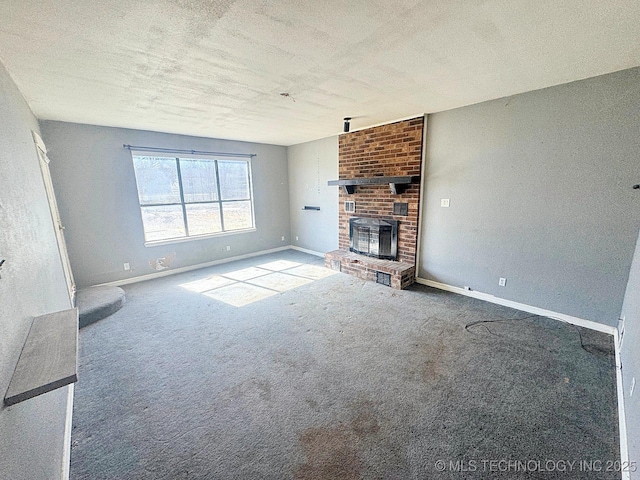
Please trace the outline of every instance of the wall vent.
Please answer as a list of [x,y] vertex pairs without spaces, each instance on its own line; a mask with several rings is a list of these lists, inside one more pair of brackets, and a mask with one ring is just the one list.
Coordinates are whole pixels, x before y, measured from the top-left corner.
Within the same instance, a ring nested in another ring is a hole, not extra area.
[[347,213],[355,213],[355,201],[345,201],[344,204],[344,211]]
[[376,271],[376,283],[382,284],[386,286],[391,286],[391,275],[387,273]]
[[393,215],[409,216],[408,215],[408,203],[394,203],[393,206]]

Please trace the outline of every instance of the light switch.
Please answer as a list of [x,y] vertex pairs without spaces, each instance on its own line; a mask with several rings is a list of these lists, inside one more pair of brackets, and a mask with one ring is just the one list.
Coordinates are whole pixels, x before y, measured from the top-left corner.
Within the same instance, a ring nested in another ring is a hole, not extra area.
[[441,207],[449,207],[450,205],[450,199],[441,199]]

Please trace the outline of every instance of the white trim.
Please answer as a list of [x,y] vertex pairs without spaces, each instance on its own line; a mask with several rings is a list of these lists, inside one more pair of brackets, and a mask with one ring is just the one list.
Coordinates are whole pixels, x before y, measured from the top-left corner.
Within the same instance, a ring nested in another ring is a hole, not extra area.
[[[414,119],[423,116],[423,117],[427,115],[424,113],[417,113],[409,116],[383,122],[369,125],[353,129],[350,129],[350,132],[342,132],[338,133],[338,136],[367,129],[386,125],[400,122]],[[355,119],[358,117],[351,118],[351,123]]]
[[188,266],[172,269],[162,271],[149,274],[103,283],[95,286],[120,286],[139,282],[167,276],[208,267],[253,257],[283,251],[292,248],[289,245],[275,248],[236,256]]
[[63,440],[63,451],[61,475],[61,480],[69,480],[70,472],[71,441],[73,405],[74,395],[74,385],[73,383],[68,386],[67,403],[65,426]]
[[[32,130],[32,135],[37,148],[38,148],[44,153],[45,157],[47,153],[47,149],[42,138],[41,137],[37,132]],[[49,163],[49,159],[47,157],[46,162]]]
[[57,243],[61,265],[63,271],[71,305],[75,304],[75,299],[76,287],[63,231],[64,229],[61,219],[49,166],[50,162],[46,152],[46,147],[41,137],[36,131],[32,131],[32,135],[39,163],[43,185],[47,198],[51,216],[52,225]]
[[415,277],[418,278],[421,255],[422,233],[425,203],[426,166],[427,136],[427,131],[428,125],[427,123],[428,117],[425,113],[423,121],[423,129],[422,148],[420,185],[418,219],[415,262],[416,266],[415,271]]
[[570,324],[587,328],[611,335],[616,335],[616,327],[606,325],[593,321],[580,318],[525,304],[505,299],[489,294],[472,290],[468,290],[438,282],[417,277],[415,282],[428,286],[478,299],[542,316],[565,322]]
[[[614,335],[614,344],[615,356],[616,374],[617,396],[618,411],[619,431],[620,455],[621,465],[625,466],[629,466],[629,458],[628,443],[626,427],[626,417],[624,403],[624,389],[622,367],[620,355],[620,349],[621,345],[619,341],[619,336],[616,328],[616,332]],[[621,480],[630,480],[630,473],[628,468],[621,472]]]
[[176,238],[159,240],[155,241],[149,241],[144,243],[144,247],[152,247],[199,240],[215,238],[233,235],[237,235],[242,234],[255,232],[258,230],[254,227],[248,229],[236,230],[228,231],[217,233],[201,235],[194,235],[186,237],[180,237]]
[[290,245],[289,248],[298,251],[312,255],[324,258],[325,253],[320,252],[292,245]]
[[[144,247],[151,247],[211,238],[239,234],[255,232],[257,231],[255,219],[255,200],[253,187],[252,166],[253,168],[252,160],[254,155],[248,153],[245,158],[220,159],[207,155],[204,151],[202,157],[192,155],[194,159],[202,158],[215,162],[216,174],[216,188],[220,194],[220,179],[218,175],[219,162],[244,162],[247,167],[247,175],[249,195],[249,199],[225,200],[221,198],[205,202],[209,204],[215,204],[219,206],[221,215],[224,213],[223,207],[225,203],[230,202],[249,201],[251,208],[252,227],[241,229],[228,230],[200,235],[187,235],[187,217],[184,218],[185,224],[185,236],[170,238],[164,238],[157,240],[146,240],[147,234],[144,223],[141,218],[144,236]],[[176,170],[177,168],[180,193],[180,202],[172,204],[174,206],[180,206],[184,215],[186,215],[185,209],[188,204],[183,197],[182,192],[183,188],[180,173],[180,161],[192,159],[190,156],[182,156],[173,154],[166,156],[158,155],[164,158],[175,160]],[[136,158],[141,157],[154,157],[154,155],[148,155],[144,152],[133,150],[127,145],[122,145],[130,150],[132,166],[133,166],[137,191],[140,192],[140,185],[136,169]],[[142,208],[150,206],[139,203],[139,208],[142,216]],[[164,204],[157,204],[154,206],[161,206]]]

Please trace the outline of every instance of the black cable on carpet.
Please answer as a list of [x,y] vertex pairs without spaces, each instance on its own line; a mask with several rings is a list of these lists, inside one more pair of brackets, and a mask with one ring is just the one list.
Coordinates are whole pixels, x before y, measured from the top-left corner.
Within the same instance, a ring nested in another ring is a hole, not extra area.
[[[519,318],[500,319],[484,320],[480,320],[468,323],[464,328],[468,333],[473,333],[469,328],[476,326],[481,326],[490,334],[494,336],[499,336],[488,328],[485,324],[492,323],[512,321],[521,321],[541,317],[538,315],[530,315],[530,316]],[[583,339],[582,333],[577,325],[570,324],[577,332],[579,337],[581,348],[588,353],[595,356],[604,354],[609,355],[611,353],[592,345],[591,349],[586,348]]]

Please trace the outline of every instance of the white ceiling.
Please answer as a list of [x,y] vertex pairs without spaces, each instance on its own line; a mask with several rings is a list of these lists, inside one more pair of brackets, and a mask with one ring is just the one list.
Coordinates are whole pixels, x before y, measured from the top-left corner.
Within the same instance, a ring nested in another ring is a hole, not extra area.
[[289,145],[340,133],[344,116],[353,116],[352,129],[426,113],[435,112],[611,72],[640,65],[640,1],[634,0],[231,0],[0,0],[0,57],[38,118]]

